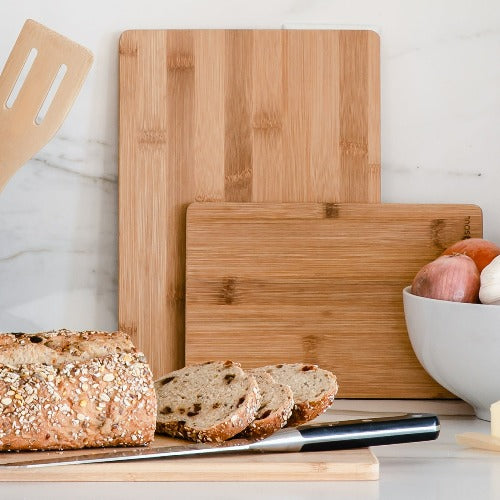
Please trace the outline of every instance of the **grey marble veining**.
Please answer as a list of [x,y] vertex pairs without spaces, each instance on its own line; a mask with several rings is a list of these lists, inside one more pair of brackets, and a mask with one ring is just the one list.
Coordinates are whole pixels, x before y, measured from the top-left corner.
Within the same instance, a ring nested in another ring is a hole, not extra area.
[[478,3],[423,0],[419,2],[380,1],[294,0],[219,0],[205,1],[143,0],[140,4],[131,0],[61,2],[56,0],[2,0],[0,7],[0,67],[5,61],[25,18],[32,17],[90,48],[95,54],[95,64],[78,99],[56,137],[14,176],[0,196],[0,331],[36,330],[62,327],[111,329],[117,327],[117,154],[118,132],[118,41],[121,31],[134,28],[278,28],[285,24],[304,26],[318,24],[375,26],[381,37],[382,163],[382,199],[386,202],[431,203],[476,203],[483,208],[486,237],[500,243],[498,187],[500,183],[500,91],[500,8],[495,0]]

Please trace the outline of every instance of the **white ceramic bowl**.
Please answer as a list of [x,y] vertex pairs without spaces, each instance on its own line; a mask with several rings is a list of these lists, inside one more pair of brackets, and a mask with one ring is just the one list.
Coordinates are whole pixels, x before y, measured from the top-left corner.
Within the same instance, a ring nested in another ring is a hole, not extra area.
[[476,414],[481,419],[490,420],[490,405],[494,402],[500,400],[500,305],[491,305],[460,303],[425,298],[410,294],[410,286],[403,290],[404,309],[407,327],[412,346],[418,359],[427,372],[439,383],[448,390],[473,406]]

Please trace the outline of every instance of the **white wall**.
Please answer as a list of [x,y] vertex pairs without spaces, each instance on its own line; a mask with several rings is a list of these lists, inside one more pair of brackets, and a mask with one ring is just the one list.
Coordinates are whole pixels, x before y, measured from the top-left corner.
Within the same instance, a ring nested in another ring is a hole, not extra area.
[[137,28],[280,28],[283,24],[310,23],[375,26],[381,35],[382,122],[382,199],[386,202],[445,202],[474,203],[483,207],[486,237],[500,243],[499,200],[500,167],[500,4],[496,1],[421,0],[417,2],[388,0],[317,1],[311,0],[249,0],[175,1],[170,0],[114,1],[0,0],[0,66],[2,67],[25,19],[30,17],[89,47],[95,54],[94,68],[66,121],[54,139],[18,172],[0,195],[0,331],[36,330],[62,327],[111,329],[117,326],[117,119],[118,107],[117,42],[122,30]]

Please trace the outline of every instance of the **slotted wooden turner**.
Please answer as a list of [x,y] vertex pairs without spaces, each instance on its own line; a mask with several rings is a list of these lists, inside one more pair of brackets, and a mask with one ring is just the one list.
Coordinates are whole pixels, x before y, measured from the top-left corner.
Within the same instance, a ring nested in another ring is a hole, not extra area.
[[[93,56],[89,50],[32,20],[27,20],[22,29],[0,76],[0,192],[12,175],[54,136],[68,113],[78,93],[92,64]],[[21,80],[20,73],[25,72],[28,59],[36,52],[36,55],[24,81],[13,102],[12,97]],[[57,88],[55,83],[61,74],[64,75]]]

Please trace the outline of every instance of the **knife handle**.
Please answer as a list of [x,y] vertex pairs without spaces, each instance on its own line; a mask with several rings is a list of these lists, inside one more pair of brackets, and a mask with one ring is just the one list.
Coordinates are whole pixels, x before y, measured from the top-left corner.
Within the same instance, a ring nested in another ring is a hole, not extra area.
[[302,439],[302,446],[300,451],[323,451],[364,447],[431,440],[437,439],[440,431],[440,423],[437,415],[427,414],[407,414],[391,417],[382,417],[305,425],[297,427]]

